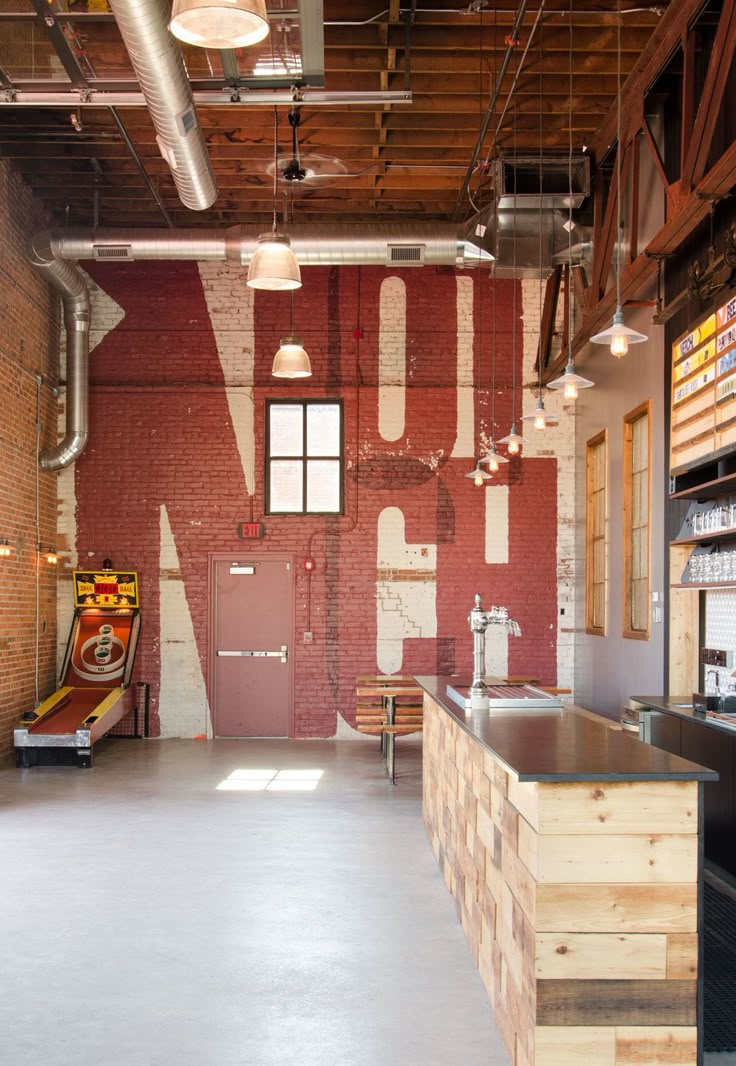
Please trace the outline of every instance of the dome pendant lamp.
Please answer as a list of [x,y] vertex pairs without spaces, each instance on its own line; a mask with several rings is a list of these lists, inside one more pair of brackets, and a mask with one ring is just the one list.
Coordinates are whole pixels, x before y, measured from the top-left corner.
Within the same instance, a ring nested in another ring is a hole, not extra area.
[[621,133],[621,11],[619,7],[617,21],[617,140],[616,151],[618,234],[616,245],[616,281],[617,303],[612,324],[609,328],[594,335],[590,338],[593,343],[608,344],[613,355],[619,358],[626,354],[631,344],[641,343],[647,340],[647,336],[625,325],[621,300],[620,273],[620,258],[623,221],[621,215],[622,196],[621,181],[622,148]]
[[280,378],[293,379],[311,377],[312,371],[309,356],[303,346],[303,338],[293,335],[293,293],[290,293],[290,312],[289,335],[280,340],[280,346],[274,357],[272,368],[272,376]]
[[266,0],[174,0],[169,28],[172,34],[184,43],[204,48],[224,50],[252,46],[267,37],[270,29],[266,9]]
[[272,376],[289,379],[310,377],[312,373],[309,357],[303,346],[302,338],[291,335],[281,339],[279,348],[275,355],[272,368]]
[[274,162],[273,185],[273,216],[272,231],[259,236],[256,250],[251,258],[248,271],[247,284],[251,288],[274,291],[294,290],[302,285],[299,263],[291,248],[288,236],[277,232],[278,129],[278,113],[274,107]]

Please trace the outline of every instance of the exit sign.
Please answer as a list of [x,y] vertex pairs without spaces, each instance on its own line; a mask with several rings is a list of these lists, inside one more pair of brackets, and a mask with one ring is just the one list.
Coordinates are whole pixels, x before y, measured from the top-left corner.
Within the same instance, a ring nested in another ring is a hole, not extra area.
[[265,533],[265,529],[263,524],[259,522],[241,522],[238,527],[238,534],[241,539],[260,539],[264,537]]

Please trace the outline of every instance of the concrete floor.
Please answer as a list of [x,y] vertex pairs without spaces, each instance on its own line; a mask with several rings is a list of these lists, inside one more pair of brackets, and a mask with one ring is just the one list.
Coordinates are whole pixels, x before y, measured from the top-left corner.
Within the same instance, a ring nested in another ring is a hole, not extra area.
[[[505,1066],[508,1062],[482,986],[424,832],[420,808],[420,745],[409,740],[400,743],[397,787],[385,782],[373,742],[109,741],[99,746],[94,770],[44,768],[0,771],[0,919],[4,949],[0,958],[0,1062],[9,1066],[442,1066]],[[237,769],[324,770],[314,791],[222,791],[215,787]]]
[[[103,742],[93,771],[48,768],[0,771],[0,920],[4,949],[0,958],[0,1063],[15,1066],[435,1066],[507,1066],[508,1062],[482,986],[421,824],[421,745],[409,737],[399,746],[398,785],[392,789],[383,776],[374,743],[343,741]],[[253,775],[253,771],[324,771],[312,791],[313,779]],[[735,1066],[736,1055],[708,1055],[706,1066]],[[236,787],[216,789],[228,777]]]

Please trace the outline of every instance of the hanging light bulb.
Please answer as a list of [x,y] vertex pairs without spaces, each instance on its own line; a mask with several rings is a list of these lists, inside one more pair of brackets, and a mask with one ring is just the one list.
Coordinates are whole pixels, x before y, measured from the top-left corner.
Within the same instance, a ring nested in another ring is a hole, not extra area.
[[506,444],[510,455],[517,455],[521,453],[521,448],[528,442],[518,432],[516,422],[514,422],[508,435],[499,440],[499,444]]
[[494,473],[498,471],[501,464],[508,463],[509,461],[506,457],[501,455],[497,452],[495,442],[492,442],[491,447],[488,453],[481,461],[489,464],[490,471]]
[[557,390],[562,389],[564,399],[572,401],[576,400],[579,394],[579,390],[595,386],[594,382],[576,373],[571,353],[563,373],[557,378],[548,384],[548,388],[552,390]]
[[280,291],[295,289],[301,287],[302,283],[299,264],[294,253],[291,249],[288,236],[274,232],[259,235],[258,244],[249,265],[247,284],[251,288]]
[[274,357],[272,368],[272,376],[287,379],[310,377],[312,373],[310,360],[308,354],[304,348],[302,338],[295,336],[289,336],[281,339],[279,348]]
[[463,476],[473,480],[475,486],[482,487],[486,481],[491,480],[491,475],[485,471],[480,466],[480,460],[478,460],[474,469]]
[[558,425],[558,420],[556,416],[546,411],[544,407],[544,403],[541,394],[538,397],[536,406],[533,412],[523,416],[522,421],[531,421],[535,430],[542,431],[548,428],[552,428]]
[[270,33],[265,0],[174,0],[169,28],[172,34],[184,43],[210,49],[233,49],[250,46],[264,39]]
[[626,326],[621,306],[617,305],[612,324],[609,328],[594,335],[590,338],[593,343],[608,344],[613,355],[619,358],[627,354],[630,344],[642,343],[648,339],[646,335],[639,332],[630,327]]

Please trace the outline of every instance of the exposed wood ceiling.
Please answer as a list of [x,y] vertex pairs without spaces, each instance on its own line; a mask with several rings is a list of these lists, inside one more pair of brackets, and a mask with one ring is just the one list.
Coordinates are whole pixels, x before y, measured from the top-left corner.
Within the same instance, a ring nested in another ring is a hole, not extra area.
[[[476,14],[450,0],[420,0],[408,37],[405,19],[410,1],[372,0],[325,0],[325,89],[332,92],[412,89],[412,104],[387,107],[303,106],[300,134],[303,161],[308,169],[315,156],[322,171],[336,176],[291,183],[280,181],[279,201],[299,222],[344,221],[364,222],[464,218],[472,211],[467,196],[458,208],[458,199],[514,19],[513,5]],[[538,152],[541,138],[545,150],[567,154],[570,129],[575,152],[590,141],[614,102],[617,88],[617,8],[610,0],[572,4],[572,105],[570,109],[570,33],[567,0],[545,2],[540,23],[530,43],[539,3],[532,1],[510,62],[481,157],[500,151]],[[75,108],[72,93],[68,109],[0,108],[0,151],[13,162],[59,222],[92,225],[96,189],[100,225],[160,226],[162,218],[108,107]],[[180,203],[145,108],[120,108],[118,113],[175,226],[266,223],[272,211],[273,109],[230,104],[198,108],[220,190],[216,204],[208,212],[188,212]],[[14,85],[46,83],[64,74],[40,21],[0,21],[0,65]],[[66,23],[78,61],[93,83],[133,79],[132,69],[113,20]],[[631,71],[660,19],[654,8],[628,10],[622,17],[622,79]],[[189,78],[203,84],[223,84],[220,54],[184,48]],[[291,155],[286,106],[280,108],[280,157]],[[0,12],[31,10],[30,0],[0,0]],[[245,73],[253,58],[238,53],[239,69]],[[71,112],[81,115],[81,131],[73,128]],[[529,43],[521,71],[516,69]],[[492,136],[503,114],[498,137]],[[84,2],[69,10],[86,10]]]

